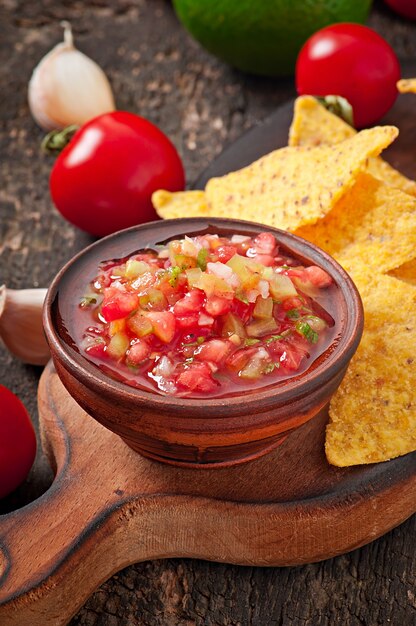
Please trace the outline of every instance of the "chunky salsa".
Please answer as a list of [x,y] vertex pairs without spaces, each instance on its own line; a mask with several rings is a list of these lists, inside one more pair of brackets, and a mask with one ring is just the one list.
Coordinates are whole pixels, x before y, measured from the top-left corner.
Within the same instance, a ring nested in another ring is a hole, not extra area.
[[193,397],[204,395],[216,396],[243,393],[245,389],[272,384],[305,370],[328,345],[329,329],[334,326],[334,320],[323,305],[333,282],[328,273],[316,266],[305,267],[281,250],[273,234],[264,231],[255,237],[235,235],[230,238],[207,234],[170,241],[166,244],[138,251],[125,258],[101,263],[87,293],[80,303],[83,335],[81,349],[87,357],[103,367],[107,373],[131,385],[170,395]]

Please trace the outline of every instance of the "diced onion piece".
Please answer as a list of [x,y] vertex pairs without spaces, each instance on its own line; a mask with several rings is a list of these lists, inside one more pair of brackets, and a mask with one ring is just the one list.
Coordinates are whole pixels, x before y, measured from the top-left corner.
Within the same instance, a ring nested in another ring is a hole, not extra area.
[[269,282],[266,280],[259,280],[258,284],[258,288],[262,297],[264,299],[268,298],[269,294]]
[[167,356],[163,355],[158,361],[156,365],[153,370],[153,374],[157,376],[162,376],[168,378],[173,372],[175,366],[171,360]]
[[231,277],[233,273],[232,269],[228,266],[220,262],[207,262],[207,272],[213,274],[225,280]]
[[254,380],[259,378],[266,372],[267,368],[271,363],[270,356],[264,348],[259,348],[253,357],[249,361],[245,366],[239,373],[239,377],[246,379]]
[[158,258],[162,259],[166,259],[169,258],[169,251],[167,248],[163,248],[158,254]]
[[185,237],[182,243],[182,251],[184,255],[196,258],[199,250],[202,246],[198,244],[196,240],[191,239],[190,237],[185,235]]
[[252,289],[247,292],[247,298],[248,302],[252,303],[256,302],[257,299],[260,294],[259,290],[257,289]]
[[202,312],[201,312],[199,316],[198,323],[199,327],[200,326],[212,325],[214,322],[214,318]]
[[250,238],[249,236],[237,235],[233,235],[231,238],[231,243],[234,244],[240,244],[244,242],[249,240]]

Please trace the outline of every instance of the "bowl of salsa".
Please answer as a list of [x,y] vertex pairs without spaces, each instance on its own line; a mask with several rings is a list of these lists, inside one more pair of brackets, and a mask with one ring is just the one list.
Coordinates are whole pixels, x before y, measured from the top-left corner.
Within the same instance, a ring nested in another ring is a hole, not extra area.
[[311,244],[291,234],[246,221],[194,218],[151,223],[127,229],[94,243],[71,260],[54,279],[45,301],[44,324],[56,370],[71,395],[89,414],[118,435],[133,449],[155,460],[192,467],[222,466],[250,460],[276,447],[287,434],[316,415],[338,387],[362,334],[363,316],[359,294],[348,275],[331,257]]

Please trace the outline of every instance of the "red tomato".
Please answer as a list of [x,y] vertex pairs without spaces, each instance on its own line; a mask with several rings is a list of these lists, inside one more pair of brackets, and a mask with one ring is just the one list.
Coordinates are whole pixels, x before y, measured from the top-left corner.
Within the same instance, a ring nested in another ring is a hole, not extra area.
[[225,340],[215,339],[211,339],[202,344],[195,352],[195,357],[200,361],[209,361],[217,364],[221,364],[227,356],[231,350],[232,346],[229,342]]
[[394,10],[401,15],[408,18],[416,20],[416,0],[385,0],[386,4],[387,4]]
[[112,112],[100,116],[85,124],[75,135],[56,160],[50,178],[50,189],[53,201],[63,216],[75,225],[93,235],[102,236],[133,225],[157,219],[150,197],[154,191],[162,188],[171,191],[183,190],[185,182],[183,166],[175,148],[168,138],[154,125],[143,118],[128,112]]
[[212,378],[210,367],[205,363],[198,363],[194,362],[193,364],[187,365],[183,372],[178,375],[177,382],[178,386],[193,391],[197,391],[205,393],[209,393],[213,391],[218,387],[218,383]]
[[0,385],[0,498],[10,493],[23,482],[32,466],[36,452],[36,436],[31,422],[24,406],[18,398],[6,387]]
[[129,293],[125,293],[116,287],[111,286],[104,289],[104,298],[102,306],[102,314],[106,322],[110,322],[115,320],[122,319],[137,309],[139,300],[137,294]]
[[355,127],[360,128],[376,123],[392,106],[397,96],[396,82],[400,79],[400,68],[398,60],[392,48],[383,38],[370,28],[357,24],[342,23],[323,28],[309,38],[299,53],[296,68],[296,86],[299,94],[324,95],[339,95],[345,97],[353,107]]

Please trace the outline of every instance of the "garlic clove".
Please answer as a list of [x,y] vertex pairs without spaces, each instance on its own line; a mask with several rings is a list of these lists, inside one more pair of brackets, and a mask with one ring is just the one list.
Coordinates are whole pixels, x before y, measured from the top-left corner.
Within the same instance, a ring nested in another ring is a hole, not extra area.
[[55,46],[40,62],[35,69],[29,82],[28,97],[30,110],[37,123],[45,130],[51,130],[68,126],[73,124],[80,125],[101,114],[115,110],[115,103],[110,84],[103,70],[92,60],[74,47],[71,27],[68,22],[62,22],[64,29],[64,41]]
[[0,287],[0,336],[6,346],[11,353],[26,363],[37,365],[45,365],[50,358],[50,354],[43,330],[42,315],[43,304],[47,289],[33,289],[17,290],[7,289],[4,285]]

